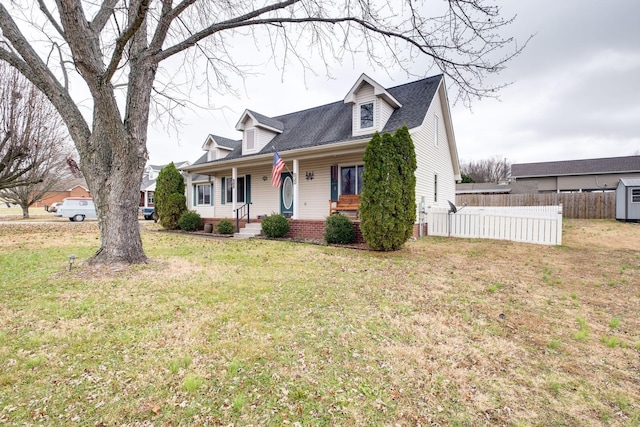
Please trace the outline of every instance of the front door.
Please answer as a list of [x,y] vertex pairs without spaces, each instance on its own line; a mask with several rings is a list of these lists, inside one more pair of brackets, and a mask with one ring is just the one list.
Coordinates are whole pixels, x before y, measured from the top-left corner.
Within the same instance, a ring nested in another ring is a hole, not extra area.
[[282,182],[280,194],[280,213],[287,218],[291,218],[293,214],[293,183],[292,174],[288,172],[284,172],[281,174]]

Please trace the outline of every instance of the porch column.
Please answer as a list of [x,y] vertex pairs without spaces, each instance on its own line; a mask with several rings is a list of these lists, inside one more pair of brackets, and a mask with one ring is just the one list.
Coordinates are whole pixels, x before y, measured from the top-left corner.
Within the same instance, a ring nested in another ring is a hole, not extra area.
[[294,184],[293,189],[293,198],[294,202],[292,219],[298,219],[299,215],[299,209],[298,211],[299,203],[299,160],[294,158],[293,163],[293,176],[294,174],[293,180]]
[[232,209],[235,213],[237,206],[237,168],[233,166],[232,171]]
[[[192,194],[194,190],[193,188],[192,181],[192,177],[191,173],[187,171],[186,173],[185,171],[186,179],[186,184],[185,193],[188,211],[194,209],[193,202],[194,195]],[[145,205],[147,205],[147,203],[146,199],[147,195],[145,193]]]

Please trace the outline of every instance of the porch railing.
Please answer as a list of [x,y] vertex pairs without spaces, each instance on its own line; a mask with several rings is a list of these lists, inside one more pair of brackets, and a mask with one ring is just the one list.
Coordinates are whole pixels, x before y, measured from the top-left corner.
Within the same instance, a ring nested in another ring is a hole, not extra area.
[[245,217],[247,217],[247,223],[250,223],[250,207],[251,203],[246,203],[235,210],[236,216],[236,232],[239,232],[239,228],[240,220]]

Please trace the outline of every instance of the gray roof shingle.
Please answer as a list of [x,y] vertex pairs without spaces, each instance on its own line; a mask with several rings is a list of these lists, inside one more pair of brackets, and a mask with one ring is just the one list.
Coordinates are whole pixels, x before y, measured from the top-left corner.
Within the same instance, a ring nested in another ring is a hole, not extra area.
[[601,174],[610,173],[619,173],[640,172],[640,156],[627,156],[625,157],[617,157],[576,160],[532,163],[513,164],[511,167],[511,176],[514,178],[539,177],[554,176],[579,175]]
[[217,144],[224,147],[234,149],[240,147],[242,142],[241,140],[234,140],[216,135],[210,134],[210,137],[214,139]]
[[[365,138],[367,135],[354,137],[352,133],[352,107],[341,100],[332,103],[271,118],[264,116],[249,110],[260,122],[280,130],[276,125],[281,124],[282,132],[274,137],[272,141],[263,148],[259,154],[271,153],[275,151],[282,152],[289,150],[323,145]],[[408,129],[420,126],[443,78],[442,74],[387,89],[390,94],[402,104],[401,108],[395,110],[391,115],[382,132],[393,132],[406,123]],[[216,162],[242,157],[242,147],[239,143],[228,156],[213,162]],[[197,160],[193,165],[206,163],[206,154]]]

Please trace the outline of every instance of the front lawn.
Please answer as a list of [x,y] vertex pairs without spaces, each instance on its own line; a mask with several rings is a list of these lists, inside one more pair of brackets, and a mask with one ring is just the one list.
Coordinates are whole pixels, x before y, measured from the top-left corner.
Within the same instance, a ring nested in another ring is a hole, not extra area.
[[[152,263],[131,268],[92,268],[82,264],[98,247],[97,222],[32,223],[16,221],[0,227],[0,425],[143,425],[330,426],[501,425],[638,426],[640,420],[640,225],[603,221],[565,221],[564,246],[551,247],[503,242],[428,237],[408,244],[399,252],[382,253],[283,241],[215,239],[158,231],[157,224],[142,222],[144,247]],[[70,271],[69,254],[78,256]]]

